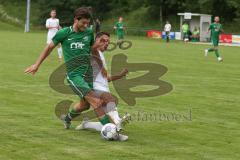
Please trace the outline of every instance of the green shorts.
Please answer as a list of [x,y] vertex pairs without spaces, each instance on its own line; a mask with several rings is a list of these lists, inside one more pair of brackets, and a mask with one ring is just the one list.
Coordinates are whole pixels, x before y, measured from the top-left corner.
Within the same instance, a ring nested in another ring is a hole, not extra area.
[[118,39],[124,39],[124,33],[122,32],[118,32],[117,35]]
[[219,44],[219,39],[212,39],[212,42],[213,46],[218,46]]
[[91,74],[90,76],[84,75],[78,75],[74,76],[67,76],[67,80],[70,85],[70,86],[74,92],[75,93],[82,99],[84,99],[85,96],[92,90],[93,90],[93,78]]

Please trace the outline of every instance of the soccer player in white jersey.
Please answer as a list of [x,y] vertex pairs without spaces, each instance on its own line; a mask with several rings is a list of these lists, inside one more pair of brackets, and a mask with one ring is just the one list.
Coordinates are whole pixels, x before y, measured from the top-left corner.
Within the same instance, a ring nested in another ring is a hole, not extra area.
[[[56,10],[51,10],[50,15],[51,17],[46,20],[46,28],[48,29],[47,40],[47,44],[50,44],[52,41],[52,39],[55,35],[60,28],[61,30],[61,27],[59,23],[59,19],[56,18]],[[58,56],[58,57],[61,62],[62,58],[62,48],[60,44],[59,44],[57,48]]]
[[[116,125],[124,123],[123,121],[128,120],[126,119],[130,117],[129,116],[128,114],[121,118],[120,117],[117,110],[116,106],[116,102],[110,94],[110,92],[108,82],[120,79],[125,76],[129,72],[126,68],[121,71],[118,75],[111,76],[107,74],[106,69],[106,64],[103,51],[104,52],[107,48],[109,43],[110,36],[108,33],[104,32],[99,32],[96,36],[96,41],[100,40],[103,41],[101,46],[97,49],[97,52],[93,53],[92,52],[93,56],[91,63],[93,70],[93,77],[94,79],[93,84],[93,88],[96,93],[101,97],[104,95],[104,97],[108,97],[110,98],[110,102],[104,107],[104,109],[106,113],[112,120]],[[83,120],[81,124],[76,127],[76,130],[89,129],[93,129],[100,132],[103,126],[100,122],[91,122],[87,120]],[[119,135],[119,141],[124,141],[128,139],[128,136],[120,134]]]
[[171,24],[167,21],[164,27],[164,30],[166,34],[166,42],[169,42],[170,36],[169,38],[171,29]]

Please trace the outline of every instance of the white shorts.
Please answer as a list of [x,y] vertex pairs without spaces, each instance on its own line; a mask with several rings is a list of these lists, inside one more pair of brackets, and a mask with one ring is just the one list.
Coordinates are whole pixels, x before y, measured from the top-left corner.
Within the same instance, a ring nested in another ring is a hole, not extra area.
[[52,38],[56,35],[56,32],[48,32],[47,37],[47,44],[50,44],[52,42]]
[[[93,83],[93,89],[96,90],[102,91],[105,92],[110,92],[108,85],[108,84],[105,85],[95,81]],[[108,83],[108,82],[107,81],[107,83]]]

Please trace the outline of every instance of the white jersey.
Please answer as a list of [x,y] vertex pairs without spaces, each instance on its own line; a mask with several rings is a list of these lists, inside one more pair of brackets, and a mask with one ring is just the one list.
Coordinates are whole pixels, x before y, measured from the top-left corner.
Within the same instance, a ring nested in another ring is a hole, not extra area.
[[56,27],[58,28],[54,28],[48,29],[47,40],[48,45],[52,40],[52,39],[55,35],[59,29],[60,25],[59,27],[59,19],[56,18],[52,19],[54,18],[50,18],[46,20],[46,27]]
[[164,31],[166,32],[170,32],[171,30],[171,24],[165,24]]
[[[94,90],[98,90],[106,92],[110,92],[108,82],[107,77],[103,76],[103,75],[97,62],[94,58],[92,58],[91,63],[93,70],[93,88]],[[104,56],[102,52],[100,51],[99,50],[99,55],[104,67],[106,68],[106,64]]]

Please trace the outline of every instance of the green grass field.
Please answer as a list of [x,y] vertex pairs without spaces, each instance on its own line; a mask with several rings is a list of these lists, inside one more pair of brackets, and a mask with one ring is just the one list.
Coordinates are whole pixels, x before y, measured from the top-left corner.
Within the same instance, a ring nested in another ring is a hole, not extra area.
[[[30,33],[25,33],[18,31],[8,31],[0,30],[0,56],[0,101],[0,160],[66,160],[95,159],[108,160],[112,159],[117,160],[208,160],[240,160],[240,124],[240,98],[240,65],[239,60],[240,56],[238,47],[220,47],[220,52],[224,59],[224,63],[217,63],[214,53],[205,58],[203,50],[210,46],[200,45],[184,44],[180,42],[167,43],[142,37],[128,37],[133,43],[133,48],[124,51],[119,49],[107,54],[107,60],[111,61],[112,56],[121,53],[127,54],[129,63],[138,62],[144,62],[159,63],[168,67],[168,72],[160,78],[171,83],[174,89],[166,95],[149,98],[139,98],[135,107],[129,107],[119,98],[119,110],[122,114],[126,112],[134,114],[139,112],[148,114],[161,112],[167,115],[174,113],[181,115],[189,115],[191,110],[192,119],[169,120],[165,119],[153,121],[144,119],[134,120],[126,128],[125,134],[129,135],[129,142],[109,142],[101,139],[99,133],[92,131],[86,131],[64,130],[61,121],[55,116],[54,109],[58,102],[65,99],[77,100],[77,96],[66,95],[55,92],[49,86],[48,82],[49,76],[60,64],[57,60],[57,54],[56,49],[52,54],[43,64],[38,73],[34,77],[23,73],[24,69],[35,61],[45,44],[46,38],[46,32]],[[112,92],[116,94],[111,84]],[[74,122],[74,127],[80,122]]]

